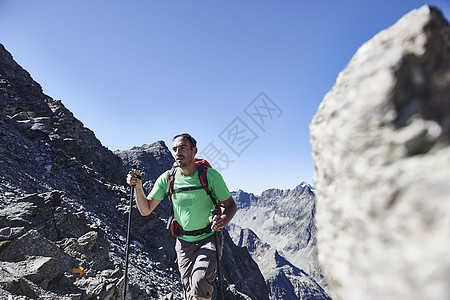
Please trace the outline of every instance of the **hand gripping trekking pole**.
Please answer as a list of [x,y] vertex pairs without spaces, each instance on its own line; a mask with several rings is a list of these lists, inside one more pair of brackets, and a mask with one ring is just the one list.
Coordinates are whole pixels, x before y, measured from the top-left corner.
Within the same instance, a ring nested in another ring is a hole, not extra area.
[[[132,212],[134,193],[134,186],[133,184],[130,188],[130,197],[129,212],[128,221],[127,234],[126,251],[125,268],[124,281],[123,296],[123,300],[126,300],[126,295],[128,284],[128,268],[129,254],[131,238],[131,228]],[[137,167],[134,164],[132,167],[133,171],[135,171]],[[141,180],[141,178],[138,174],[137,178]]]
[[[219,245],[218,238],[219,231],[214,231],[214,235],[216,250],[217,272],[218,271],[218,286],[220,297],[221,300],[224,300],[223,287],[222,276],[222,272],[220,264]],[[212,210],[211,211],[213,216],[219,215],[217,214],[219,213],[218,209],[214,209]]]

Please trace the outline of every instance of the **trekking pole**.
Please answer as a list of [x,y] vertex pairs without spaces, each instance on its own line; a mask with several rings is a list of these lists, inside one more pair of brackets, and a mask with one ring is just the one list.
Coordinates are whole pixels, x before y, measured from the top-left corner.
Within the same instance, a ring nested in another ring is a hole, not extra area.
[[[130,195],[129,214],[128,219],[127,236],[126,249],[125,270],[124,281],[123,296],[123,300],[126,300],[126,295],[128,283],[128,271],[129,251],[131,239],[131,228],[132,212],[134,193],[134,186],[133,184],[130,188]],[[135,171],[137,167],[134,164],[132,167],[133,171]],[[138,179],[141,179],[140,176],[137,176]]]
[[[223,288],[222,273],[220,263],[219,247],[218,236],[219,232],[218,231],[214,231],[214,235],[216,250],[216,256],[217,264],[219,287],[220,299],[223,300],[224,300]],[[212,211],[211,209],[213,216],[214,216],[218,215],[219,211],[218,209],[213,209]]]

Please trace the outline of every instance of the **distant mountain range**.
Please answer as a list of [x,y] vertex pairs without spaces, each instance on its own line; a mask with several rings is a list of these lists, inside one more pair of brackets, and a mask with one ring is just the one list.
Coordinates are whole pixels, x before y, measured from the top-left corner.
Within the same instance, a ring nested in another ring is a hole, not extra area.
[[258,265],[267,283],[271,299],[329,299],[325,291],[327,286],[317,259],[316,230],[314,223],[315,199],[313,189],[309,184],[303,183],[292,190],[286,190],[272,189],[265,191],[259,196],[240,191],[232,193],[238,205],[238,210],[228,228],[235,243],[239,246],[246,247]]

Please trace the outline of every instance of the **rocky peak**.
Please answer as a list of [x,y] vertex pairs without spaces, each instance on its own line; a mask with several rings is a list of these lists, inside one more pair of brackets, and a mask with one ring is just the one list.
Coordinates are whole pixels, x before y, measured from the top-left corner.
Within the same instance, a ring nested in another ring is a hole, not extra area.
[[[1,43],[0,46],[0,92],[10,91],[12,97],[19,96],[25,100],[33,101],[34,97],[40,97],[45,98],[45,95],[43,95],[41,86],[31,78],[30,74],[14,61],[12,56]],[[5,105],[3,112],[8,111],[13,114],[15,110],[10,110],[10,108]],[[6,104],[2,100],[2,104]]]
[[238,209],[242,208],[246,208],[257,205],[258,197],[251,193],[244,192],[243,190],[240,190],[236,192],[232,192],[233,198],[235,199]]
[[118,150],[113,152],[121,158],[124,168],[130,169],[132,165],[136,165],[144,180],[152,179],[156,178],[165,171],[171,168],[174,161],[174,159],[171,153],[163,141],[158,141],[152,144],[145,144],[141,146],[136,146],[128,150]]
[[[2,106],[1,112],[3,121],[8,127],[7,131],[11,133],[17,131],[33,144],[51,148],[55,151],[59,151],[60,155],[92,169],[107,180],[116,183],[123,183],[123,175],[118,175],[124,173],[120,159],[100,143],[93,132],[87,128],[58,100],[54,100],[43,94],[40,85],[33,80],[29,74],[14,61],[10,53],[5,50],[4,46],[0,44],[0,102]],[[4,127],[3,136],[7,134]]]
[[284,198],[284,199],[288,198],[297,197],[302,195],[306,195],[308,194],[313,196],[315,194],[311,191],[313,190],[312,186],[305,182],[303,182],[297,186],[293,189],[282,190],[278,189],[270,189],[262,192],[261,196],[260,197],[263,206],[265,202],[264,199]]

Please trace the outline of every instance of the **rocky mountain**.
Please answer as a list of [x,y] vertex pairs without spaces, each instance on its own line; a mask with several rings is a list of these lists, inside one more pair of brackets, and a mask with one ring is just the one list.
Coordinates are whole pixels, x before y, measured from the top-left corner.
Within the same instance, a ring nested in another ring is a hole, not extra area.
[[[124,181],[129,165],[137,161],[145,176],[145,187],[150,188],[158,173],[170,166],[172,162],[170,153],[162,142],[137,147],[125,152],[114,153],[102,145],[93,132],[83,126],[61,102],[43,94],[42,89],[0,43],[0,162],[2,166],[0,172],[0,298],[28,299],[121,299],[123,288],[123,277],[129,197],[129,190]],[[165,228],[166,208],[162,205],[148,217],[141,217],[133,206],[132,238],[129,273],[129,299],[157,299],[170,294],[180,299],[179,277],[175,261],[174,240]],[[227,299],[268,299],[268,294],[263,277],[248,251],[233,244],[230,237],[225,234],[224,271]]]
[[284,256],[280,254],[276,248],[258,238],[258,236],[250,229],[246,228],[242,228],[232,223],[229,227],[230,232],[238,246],[246,248],[251,254],[253,258],[257,263],[266,281],[269,291],[269,299],[296,299],[319,300],[329,300],[331,299],[321,285],[318,284],[311,275],[289,262]]
[[270,241],[270,244],[278,249],[293,263],[310,273],[319,266],[313,264],[304,254],[315,248],[315,239],[316,229],[314,223],[315,201],[313,189],[308,183],[303,183],[292,190],[286,190],[272,189],[264,191],[259,197],[242,191],[233,192],[233,196],[236,200],[239,209],[232,223],[244,228],[250,228],[264,241]]
[[316,169],[314,180],[316,191],[316,217],[319,259],[334,299],[356,300],[367,299],[448,299],[450,294],[450,262],[449,257],[450,237],[450,26],[439,10],[428,5],[410,12],[389,28],[379,33],[360,47],[346,67],[339,75],[334,86],[324,98],[310,125],[311,141]]
[[239,246],[247,248],[258,265],[268,285],[271,299],[330,299],[325,290],[327,286],[317,259],[316,230],[314,223],[315,201],[313,189],[308,183],[303,183],[292,190],[285,190],[273,189],[265,191],[259,196],[240,191],[232,193],[238,206],[238,210],[228,228],[235,243]]

